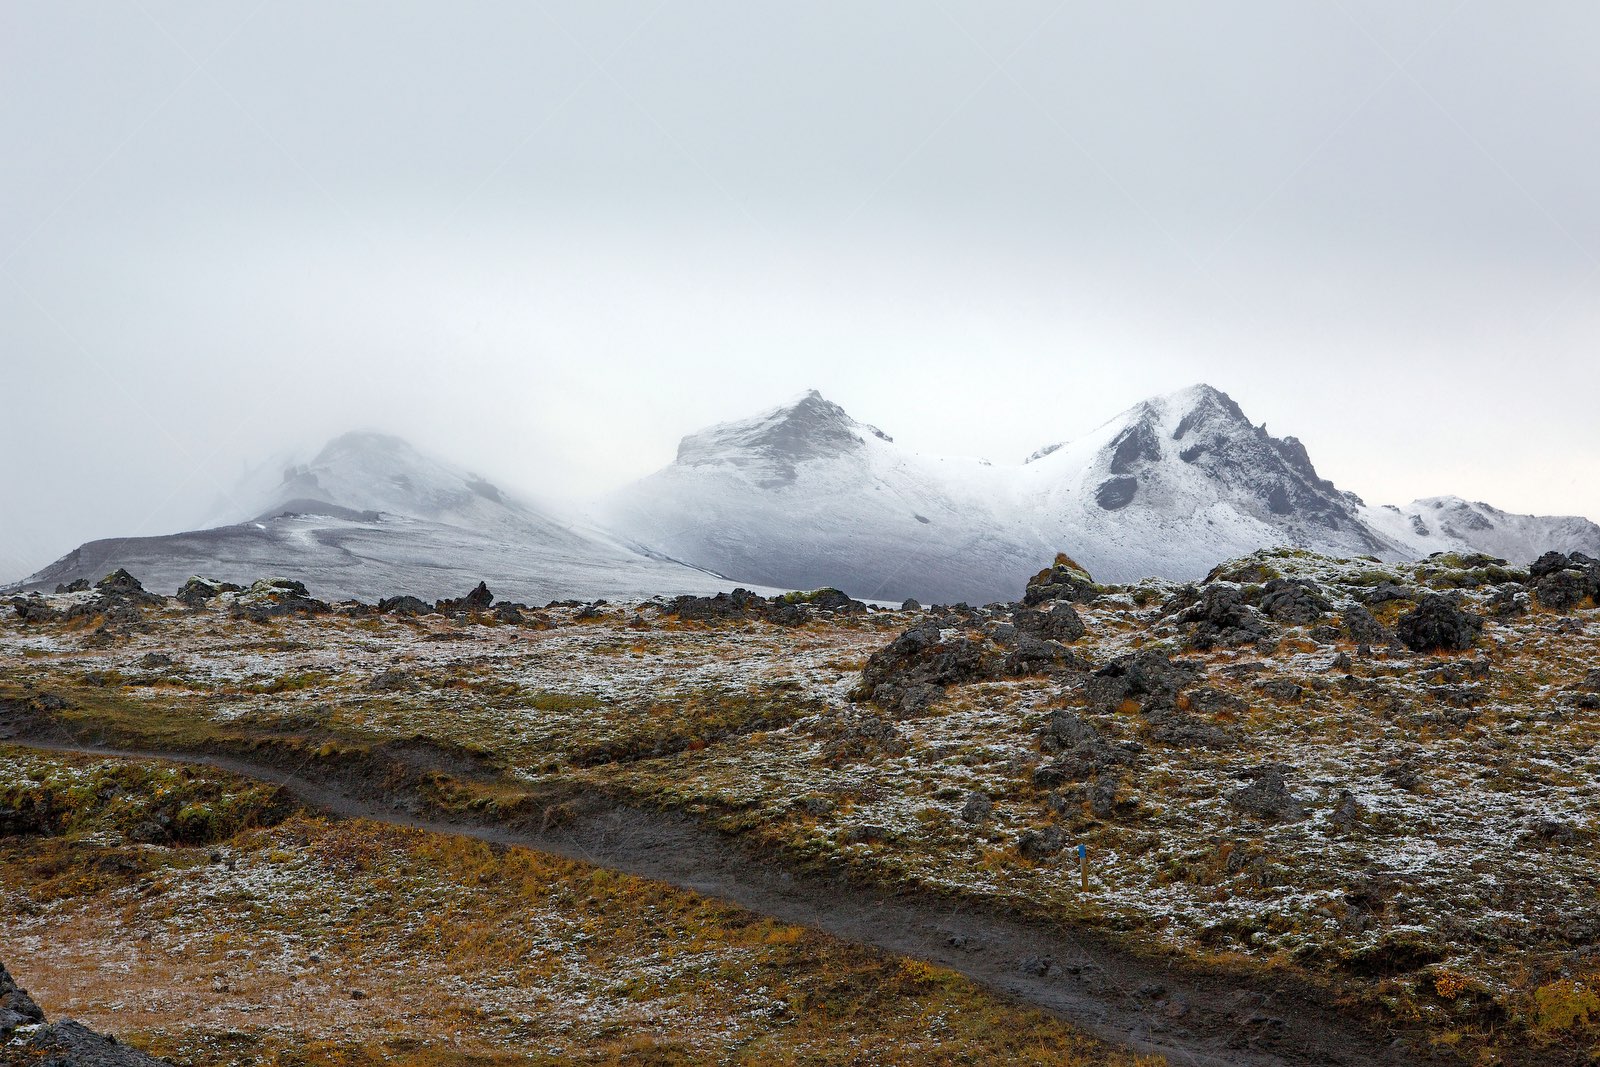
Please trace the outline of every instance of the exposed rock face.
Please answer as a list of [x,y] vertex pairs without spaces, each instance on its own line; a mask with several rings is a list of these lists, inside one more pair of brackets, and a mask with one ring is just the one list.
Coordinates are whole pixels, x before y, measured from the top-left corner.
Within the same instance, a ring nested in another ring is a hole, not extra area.
[[732,461],[744,463],[752,474],[769,488],[794,482],[797,464],[861,449],[865,432],[886,441],[893,440],[875,428],[854,421],[841,407],[826,400],[814,389],[789,406],[748,421],[717,426],[682,439],[676,456],[679,465],[720,464]]
[[1267,582],[1261,599],[1260,608],[1268,616],[1279,622],[1291,625],[1306,625],[1317,621],[1332,610],[1332,605],[1315,583],[1306,580],[1274,578]]
[[[63,607],[52,605],[36,593],[12,599],[11,606],[25,622],[46,622],[70,619],[100,617],[103,621],[93,636],[100,641],[123,635],[142,624],[144,609],[164,606],[165,598],[146,591],[138,580],[124,569],[119,569],[103,577],[93,588],[94,595],[87,599],[78,599]],[[62,587],[63,592],[80,593],[90,590],[86,582],[73,582],[72,588]]]
[[868,611],[867,605],[836,589],[826,588],[805,594],[793,594],[769,599],[744,588],[739,588],[730,593],[720,593],[710,597],[687,595],[676,597],[662,610],[681,619],[711,622],[741,619],[759,619],[780,625],[797,626],[809,620],[814,612],[825,611],[837,614],[859,614]]
[[1205,587],[1194,602],[1177,613],[1175,620],[1179,625],[1188,628],[1188,644],[1199,651],[1222,646],[1236,646],[1254,643],[1269,635],[1269,629],[1261,615],[1246,603],[1242,592],[1235,587],[1219,584]]
[[1058,554],[1052,566],[1040,572],[1028,581],[1023,600],[1024,604],[1032,606],[1053,600],[1074,603],[1092,603],[1100,594],[1100,590],[1086,570],[1064,554]]
[[1118,657],[1105,666],[1095,671],[1087,683],[1087,694],[1092,705],[1106,711],[1116,710],[1125,700],[1136,700],[1143,710],[1175,707],[1179,692],[1203,678],[1203,668],[1193,663],[1172,660],[1159,652],[1145,651]]
[[1352,605],[1343,612],[1343,620],[1345,628],[1351,640],[1364,645],[1374,645],[1387,644],[1393,639],[1393,635],[1366,608],[1359,605]]
[[229,608],[232,615],[258,621],[294,614],[326,614],[332,610],[327,603],[311,597],[303,583],[285,578],[269,578],[258,581],[240,595]]
[[1134,501],[1139,485],[1137,478],[1129,476],[1106,479],[1096,488],[1095,499],[1100,508],[1107,511],[1115,511],[1126,507]]
[[1229,796],[1229,803],[1241,811],[1266,821],[1297,821],[1306,818],[1306,809],[1289,789],[1282,771],[1275,768],[1263,768],[1252,773],[1253,781]]
[[26,1065],[30,1067],[162,1067],[166,1062],[119,1044],[114,1039],[100,1035],[71,1020],[48,1023],[43,1012],[0,963],[0,1063]]
[[46,1020],[42,1011],[25,990],[21,989],[5,969],[4,964],[0,962],[0,1041],[8,1036],[10,1032],[18,1027],[40,1024]]
[[852,697],[904,715],[920,713],[949,686],[982,680],[1083,671],[1089,666],[1063,643],[1084,636],[1084,622],[1068,604],[1056,604],[1048,613],[1025,607],[974,609],[919,621],[869,658]]
[[1428,594],[1422,598],[1415,609],[1400,618],[1397,624],[1397,635],[1402,643],[1414,651],[1464,651],[1475,645],[1485,621],[1479,616],[1465,611],[1451,598],[1436,594]]
[[1600,561],[1581,552],[1566,554],[1550,550],[1529,565],[1529,580],[1540,606],[1550,610],[1566,613],[1581,605],[1586,598],[1593,597],[1600,603]]
[[1538,602],[1542,607],[1562,613],[1569,612],[1585,600],[1590,594],[1590,582],[1587,575],[1579,570],[1569,568],[1552,572],[1540,577],[1534,587]]
[[96,583],[95,588],[103,598],[127,603],[142,607],[161,606],[164,599],[158,595],[147,592],[138,580],[124,569],[119,568]]
[[481,581],[469,593],[462,597],[451,599],[440,599],[432,610],[442,615],[450,615],[465,614],[474,615],[489,611],[494,602],[494,596],[485,583]]
[[401,595],[380,600],[377,605],[377,610],[383,614],[395,614],[415,616],[425,615],[434,613],[434,607],[421,599],[410,595]]
[[188,579],[175,595],[175,599],[191,607],[198,607],[224,592],[242,592],[242,587],[234,584],[194,575]]
[[1020,608],[1013,613],[1013,624],[1019,632],[1043,639],[1069,643],[1085,636],[1086,628],[1081,618],[1071,605],[1066,603],[1056,603],[1047,612]]

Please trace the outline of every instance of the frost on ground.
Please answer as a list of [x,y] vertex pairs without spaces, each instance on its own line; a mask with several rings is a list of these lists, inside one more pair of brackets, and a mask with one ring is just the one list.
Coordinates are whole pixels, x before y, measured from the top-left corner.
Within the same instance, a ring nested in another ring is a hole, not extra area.
[[[274,789],[222,775],[149,763],[44,754],[0,747],[0,876],[7,888],[4,961],[52,1015],[84,1019],[132,1044],[184,1064],[697,1064],[993,1062],[1137,1067],[1135,1062],[1044,1015],[995,999],[950,971],[846,944],[654,883],[525,850],[354,820],[331,822],[291,809]],[[0,1062],[36,1062],[9,1039],[0,1017]]]
[[[519,787],[580,787],[692,814],[788,861],[847,868],[876,882],[929,889],[1106,930],[1145,950],[1223,966],[1276,969],[1309,977],[1361,1009],[1430,1029],[1443,1055],[1583,1063],[1600,1023],[1600,879],[1596,785],[1600,783],[1600,614],[1593,599],[1600,566],[1580,556],[1541,560],[1531,569],[1473,555],[1391,564],[1278,550],[1234,560],[1193,586],[1161,581],[1100,588],[1064,562],[1030,586],[1030,604],[906,611],[812,611],[797,625],[744,613],[686,617],[667,603],[553,606],[504,624],[486,612],[399,617],[348,605],[325,614],[250,619],[224,593],[197,608],[148,608],[116,627],[91,617],[0,624],[1,697],[43,709],[66,727],[169,748],[273,737],[320,749],[424,741],[493,769],[493,778],[460,774],[440,796],[486,818]],[[1079,888],[1078,843],[1089,849],[1091,889]]]

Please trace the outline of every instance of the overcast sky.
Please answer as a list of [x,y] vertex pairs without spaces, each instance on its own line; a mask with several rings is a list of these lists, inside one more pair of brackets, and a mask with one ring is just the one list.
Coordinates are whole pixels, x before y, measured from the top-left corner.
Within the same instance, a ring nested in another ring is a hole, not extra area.
[[577,495],[608,489],[668,462],[682,433],[770,406],[811,386],[919,450],[1016,461],[1041,444],[1078,435],[1145,396],[1205,380],[1231,393],[1254,419],[1303,438],[1324,475],[1378,503],[1450,492],[1520,511],[1600,514],[1600,63],[1600,8],[1592,3],[1407,2],[754,2],[746,0],[465,4],[0,0],[0,579],[21,576],[90,537],[169,531],[203,514],[246,465],[355,427],[391,430],[515,487]]

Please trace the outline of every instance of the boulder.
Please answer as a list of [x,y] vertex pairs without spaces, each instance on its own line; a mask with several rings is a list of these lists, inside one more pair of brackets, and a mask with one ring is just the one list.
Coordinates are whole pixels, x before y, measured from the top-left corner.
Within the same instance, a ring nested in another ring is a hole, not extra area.
[[1269,636],[1269,629],[1262,616],[1246,603],[1240,589],[1227,585],[1212,585],[1201,590],[1197,600],[1177,613],[1175,620],[1179,625],[1188,628],[1188,644],[1196,650],[1251,644]]
[[1075,603],[1090,603],[1099,597],[1100,590],[1087,571],[1065,554],[1058,554],[1052,566],[1040,572],[1028,581],[1023,600],[1024,605],[1032,606],[1053,600]]
[[1229,803],[1238,810],[1266,821],[1297,821],[1306,818],[1306,809],[1288,788],[1284,775],[1279,769],[1269,767],[1250,772],[1252,782],[1229,795]]
[[60,620],[64,616],[36,593],[26,597],[18,596],[11,599],[11,605],[18,616],[24,623],[46,623]]
[[111,606],[124,606],[132,608],[157,607],[164,605],[164,597],[147,592],[138,580],[126,570],[119,568],[96,583],[94,589],[99,594],[100,612]]
[[175,599],[190,607],[198,607],[224,592],[240,592],[243,588],[237,585],[199,576],[192,576],[176,592]]
[[1539,605],[1547,610],[1566,613],[1579,606],[1590,594],[1590,584],[1588,575],[1578,569],[1564,568],[1545,573],[1536,580],[1534,589]]
[[1107,711],[1116,710],[1124,701],[1134,700],[1147,712],[1153,708],[1175,708],[1178,692],[1204,678],[1204,668],[1194,663],[1172,660],[1160,652],[1143,651],[1119,656],[1092,674],[1084,684],[1091,705]]
[[1374,605],[1399,600],[1416,600],[1418,596],[1416,592],[1389,581],[1384,581],[1379,584],[1358,594],[1357,598],[1367,605]]
[[1057,826],[1049,826],[1044,828],[1027,830],[1019,837],[1017,846],[1019,855],[1026,859],[1036,861],[1043,860],[1060,853],[1067,844],[1066,832]]
[[1384,627],[1368,609],[1356,603],[1343,612],[1344,628],[1350,639],[1358,644],[1377,645],[1388,644],[1394,636]]
[[1528,566],[1530,578],[1535,581],[1557,572],[1570,568],[1572,564],[1570,557],[1563,553],[1556,551],[1548,551]]
[[1414,651],[1465,651],[1476,643],[1484,625],[1483,618],[1464,610],[1451,598],[1435,594],[1424,595],[1415,609],[1400,618],[1397,624],[1397,635],[1403,644]]
[[804,595],[802,599],[814,610],[832,612],[838,614],[861,614],[867,611],[867,605],[863,602],[852,598],[840,590],[832,587],[826,587]]
[[1076,610],[1069,603],[1056,603],[1047,612],[1024,607],[1017,608],[1012,615],[1013,624],[1018,631],[1042,639],[1070,643],[1086,635],[1086,627]]
[[455,599],[440,599],[433,608],[435,612],[442,615],[476,614],[488,611],[494,601],[493,595],[484,582],[480,581],[476,587],[463,597]]
[[257,621],[297,614],[306,615],[331,613],[331,607],[327,603],[311,597],[303,583],[287,578],[278,577],[260,580],[238,595],[229,608],[231,615]]
[[433,614],[434,610],[433,606],[417,597],[406,595],[381,599],[377,605],[377,609],[380,614],[396,614],[414,616]]
[[42,1011],[25,990],[21,989],[0,962],[0,1040],[4,1040],[14,1028],[44,1023],[45,1017]]
[[1316,621],[1332,610],[1332,606],[1315,583],[1298,579],[1273,578],[1266,583],[1260,602],[1261,611],[1278,622],[1293,625],[1306,625]]
[[862,681],[856,692],[859,697],[869,699],[888,710],[911,714],[925,709],[947,685],[976,680],[997,672],[998,651],[960,632],[946,634],[936,621],[931,620],[902,632],[887,646],[872,655],[862,671]]
[[973,791],[968,794],[958,817],[964,822],[971,824],[982,823],[990,817],[993,809],[992,800],[984,793]]

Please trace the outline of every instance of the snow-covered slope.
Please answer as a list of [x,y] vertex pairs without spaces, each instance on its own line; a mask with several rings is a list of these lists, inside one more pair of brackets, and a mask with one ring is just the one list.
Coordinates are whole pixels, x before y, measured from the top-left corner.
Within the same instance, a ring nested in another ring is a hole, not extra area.
[[1252,424],[1232,399],[1213,387],[1200,385],[1138,404],[1079,440],[1043,447],[1018,466],[916,455],[814,392],[750,419],[719,425],[684,438],[675,462],[604,500],[602,519],[638,543],[737,577],[787,586],[838,585],[859,596],[983,602],[1018,596],[1027,576],[1059,550],[1069,553],[1103,581],[1122,581],[1150,575],[1197,578],[1220,560],[1273,545],[1295,545],[1333,554],[1407,558],[1442,550],[1478,550],[1523,562],[1550,548],[1600,553],[1600,527],[1583,519],[1516,516],[1447,498],[1419,502],[1404,510],[1372,508],[1318,475],[1302,443]]
[[1318,475],[1298,439],[1277,438],[1251,423],[1233,400],[1219,390],[1202,385],[1140,403],[1079,440],[1044,449],[1023,466],[1013,488],[1020,521],[1037,529],[1105,581],[1123,581],[1151,574],[1182,578],[1201,576],[1218,561],[1274,544],[1291,544],[1339,555],[1401,556],[1403,547],[1368,527],[1361,519],[1361,502]]
[[675,558],[720,560],[718,570],[753,581],[788,587],[836,586],[858,597],[989,601],[1003,593],[1014,596],[1057,548],[1022,529],[1002,510],[995,471],[981,460],[921,456],[899,447],[880,430],[857,421],[814,391],[792,402],[743,421],[717,425],[682,439],[675,463],[601,502],[600,519],[636,541]]
[[91,541],[24,581],[23,588],[47,588],[79,578],[95,579],[123,566],[154,590],[171,592],[193,573],[244,584],[272,574],[297,578],[321,598],[374,600],[403,593],[430,599],[461,595],[484,579],[500,598],[539,604],[553,599],[632,599],[729,589],[735,584],[707,571],[649,555],[606,534],[573,526],[517,499],[466,470],[419,453],[398,437],[354,432],[335,439],[307,463],[290,465],[275,485],[256,480],[231,495],[243,521],[176,535]]
[[1507,513],[1482,502],[1470,502],[1454,496],[1423,498],[1401,508],[1391,505],[1364,509],[1363,518],[1370,526],[1403,545],[1408,556],[1419,557],[1435,552],[1465,548],[1518,562],[1527,562],[1550,550],[1566,553],[1578,551],[1600,556],[1600,525],[1579,516],[1538,516]]

